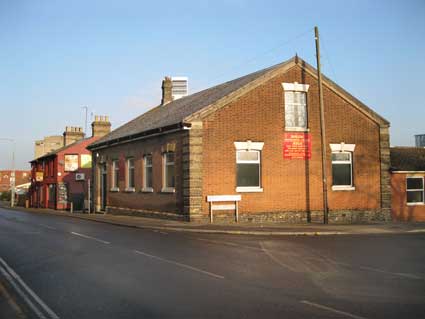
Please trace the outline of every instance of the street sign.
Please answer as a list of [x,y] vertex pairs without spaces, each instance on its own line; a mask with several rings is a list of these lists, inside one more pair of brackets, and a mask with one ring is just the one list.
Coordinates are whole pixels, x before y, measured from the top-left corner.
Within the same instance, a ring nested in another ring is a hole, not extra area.
[[38,171],[37,173],[36,171],[36,182],[43,182],[44,174],[42,171]]

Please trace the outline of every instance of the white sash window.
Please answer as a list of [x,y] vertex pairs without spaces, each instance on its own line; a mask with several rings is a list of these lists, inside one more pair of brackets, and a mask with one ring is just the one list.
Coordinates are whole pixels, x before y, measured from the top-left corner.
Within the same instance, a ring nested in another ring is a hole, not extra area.
[[424,178],[422,177],[407,177],[406,180],[407,203],[408,204],[423,204],[424,202]]
[[285,131],[308,131],[307,106],[307,92],[310,85],[304,84],[300,84],[296,83],[282,83],[284,89],[285,107]]

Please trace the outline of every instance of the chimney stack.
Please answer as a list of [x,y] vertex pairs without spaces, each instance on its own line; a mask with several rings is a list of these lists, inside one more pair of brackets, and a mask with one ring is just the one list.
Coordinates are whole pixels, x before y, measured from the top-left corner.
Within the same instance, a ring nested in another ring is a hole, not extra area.
[[172,81],[171,77],[166,76],[162,82],[162,98],[161,105],[165,105],[172,101],[173,100],[172,95]]
[[102,116],[96,115],[94,120],[91,125],[92,127],[92,137],[101,137],[111,132],[111,124],[109,121],[109,117],[107,116]]
[[84,138],[84,133],[82,127],[66,126],[65,131],[63,134],[64,140],[64,146],[66,146],[75,142],[79,140]]

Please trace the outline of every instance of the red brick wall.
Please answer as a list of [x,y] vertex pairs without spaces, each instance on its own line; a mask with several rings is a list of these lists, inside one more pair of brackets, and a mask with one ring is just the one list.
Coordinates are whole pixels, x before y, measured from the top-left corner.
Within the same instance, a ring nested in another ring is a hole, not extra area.
[[[85,148],[100,137],[92,137],[92,138],[82,141],[63,150],[58,152],[57,154],[37,161],[32,163],[32,177],[34,181],[32,184],[30,191],[31,201],[31,206],[36,207],[55,208],[55,200],[49,199],[48,192],[48,188],[49,184],[67,183],[69,200],[73,194],[82,194],[84,193],[87,198],[87,180],[91,178],[91,168],[81,168],[81,154],[91,155],[90,151]],[[78,170],[74,172],[66,172],[64,168],[64,159],[66,154],[78,154]],[[35,171],[43,171],[43,160],[45,166],[43,181],[41,182],[35,182]],[[57,202],[56,209],[69,209],[71,205]],[[85,181],[76,181],[75,175],[78,173],[85,173]],[[37,188],[43,188],[42,199],[37,194]],[[56,191],[56,196],[59,194]],[[48,170],[45,169],[49,166]]]
[[[10,180],[12,171],[10,170],[1,170],[0,173],[0,192],[6,192],[10,190]],[[15,173],[15,184],[16,186],[30,182],[31,176],[31,171],[29,170],[16,170]]]
[[[87,146],[97,140],[100,137],[93,137],[72,146],[58,153],[55,159],[55,170],[54,174],[57,183],[66,183],[68,188],[68,202],[72,199],[75,194],[84,194],[84,197],[87,198],[88,188],[88,179],[92,179],[91,174],[92,171],[91,168],[81,168],[81,155],[91,155],[90,151],[86,149]],[[69,154],[78,154],[78,169],[73,172],[67,172],[64,165],[65,159],[65,155]],[[76,173],[85,173],[85,181],[76,181]],[[70,209],[69,205],[62,205],[58,203],[58,209]],[[60,173],[60,176],[57,174]]]
[[[178,133],[170,134],[120,145],[97,151],[99,154],[98,160],[104,159],[107,164],[108,178],[107,185],[108,183],[107,206],[114,207],[176,213],[183,211],[183,201],[182,186],[183,182],[182,169],[182,141],[181,137],[183,133]],[[175,193],[161,193],[163,172],[162,169],[162,154],[168,145],[175,145]],[[153,192],[146,193],[141,191],[143,186],[143,156],[152,152],[153,168]],[[135,192],[126,192],[126,179],[125,174],[126,158],[133,157],[135,160]],[[119,192],[110,191],[112,183],[112,160],[119,159],[120,166],[119,181]],[[97,201],[100,202],[99,195],[99,188],[95,193],[98,197]]]
[[[321,155],[318,92],[317,81],[296,65],[283,75],[274,78],[208,117],[204,122],[203,145],[203,197],[210,195],[236,194],[236,152],[233,142],[251,140],[265,143],[262,153],[262,184],[264,191],[260,193],[241,193],[242,199],[240,206],[241,212],[271,212],[317,210],[322,210]],[[374,210],[380,208],[380,179],[379,126],[329,89],[324,87],[325,116],[327,141],[329,206],[331,210],[355,209]],[[282,146],[284,132],[284,93],[281,82],[291,83],[296,82],[310,84],[307,97],[308,111],[308,124],[312,138],[312,152],[311,161],[283,159]],[[355,191],[331,191],[332,182],[329,143],[341,143],[356,144],[354,155],[354,179]],[[208,213],[208,204],[203,201],[203,212]]]
[[[394,220],[403,221],[425,221],[425,205],[421,204],[415,205],[407,205],[406,182],[406,177],[412,174],[394,173],[391,176],[392,202],[392,216]],[[415,174],[415,176],[420,176],[425,177],[425,173],[421,174]]]

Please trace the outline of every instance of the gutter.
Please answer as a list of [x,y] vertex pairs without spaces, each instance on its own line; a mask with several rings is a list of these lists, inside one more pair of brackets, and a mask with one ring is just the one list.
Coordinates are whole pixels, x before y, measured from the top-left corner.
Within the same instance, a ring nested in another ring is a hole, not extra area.
[[425,171],[421,170],[423,171],[418,170],[420,171],[409,170],[411,171],[397,171],[393,170],[395,171],[391,171],[391,173],[396,174],[414,174],[418,173],[421,174],[425,173]]
[[149,130],[133,134],[128,135],[99,143],[94,145],[90,145],[86,147],[89,150],[93,151],[113,146],[122,144],[153,137],[176,132],[184,130],[190,130],[192,124],[188,123],[179,122],[179,123],[174,124]]

